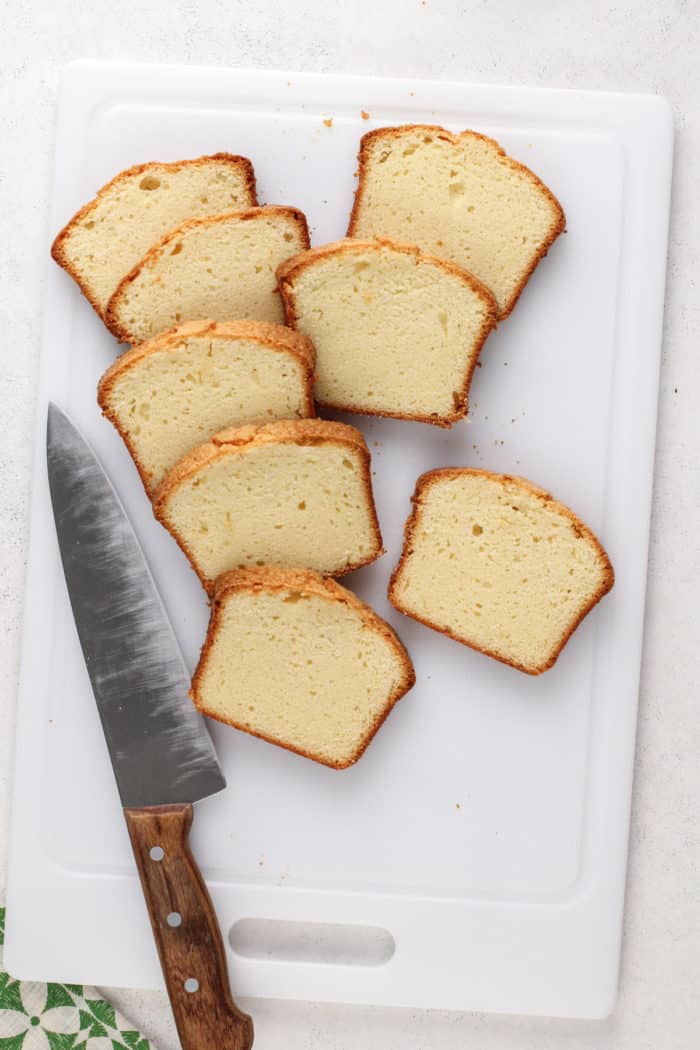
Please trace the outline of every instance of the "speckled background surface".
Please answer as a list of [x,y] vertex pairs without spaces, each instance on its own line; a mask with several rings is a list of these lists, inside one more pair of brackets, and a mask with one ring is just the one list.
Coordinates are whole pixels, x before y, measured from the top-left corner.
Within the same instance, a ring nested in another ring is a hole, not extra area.
[[[2,371],[0,429],[0,689],[3,731],[0,737],[0,889],[4,880],[15,699],[28,515],[30,450],[34,413],[42,276],[48,243],[47,208],[57,86],[61,64],[79,57],[280,68],[660,93],[670,97],[675,113],[676,151],[645,646],[620,1001],[612,1017],[601,1023],[521,1019],[434,1012],[256,1001],[257,1046],[272,1050],[367,1050],[454,1050],[470,1045],[485,1050],[690,1050],[700,1044],[700,710],[700,666],[694,655],[699,631],[700,533],[700,428],[696,407],[700,393],[700,209],[696,192],[700,161],[700,0],[644,0],[617,4],[599,0],[577,5],[553,0],[383,0],[296,0],[286,5],[246,0],[99,0],[82,6],[68,0],[1,0],[0,39],[0,302]],[[164,995],[105,989],[105,994],[164,1048],[178,1046]]]

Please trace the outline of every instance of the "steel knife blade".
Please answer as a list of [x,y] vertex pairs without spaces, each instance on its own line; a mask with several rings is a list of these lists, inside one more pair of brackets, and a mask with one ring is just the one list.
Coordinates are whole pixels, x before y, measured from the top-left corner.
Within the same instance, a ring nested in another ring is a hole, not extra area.
[[189,679],[180,650],[137,539],[114,488],[84,438],[61,410],[51,403],[48,414],[47,455],[50,490],[62,562],[78,634],[113,765],[122,805],[132,807],[197,801],[226,787],[205,723],[188,698]]

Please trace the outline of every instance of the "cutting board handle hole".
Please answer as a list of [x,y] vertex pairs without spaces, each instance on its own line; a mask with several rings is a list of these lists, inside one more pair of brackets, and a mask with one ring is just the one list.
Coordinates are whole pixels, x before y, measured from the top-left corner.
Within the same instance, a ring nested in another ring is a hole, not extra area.
[[165,853],[162,847],[157,845],[152,847],[149,851],[149,855],[152,860],[158,862],[162,861],[165,855]]
[[395,952],[395,941],[390,932],[380,927],[356,925],[246,918],[236,922],[229,931],[229,942],[234,952],[242,957],[261,960],[361,966],[371,967],[384,965],[390,961]]
[[182,923],[182,917],[179,912],[173,911],[167,915],[166,920],[167,923],[170,927],[175,928],[179,927]]
[[184,987],[185,991],[191,994],[197,992],[199,988],[199,983],[197,979],[193,977],[188,977],[184,982]]

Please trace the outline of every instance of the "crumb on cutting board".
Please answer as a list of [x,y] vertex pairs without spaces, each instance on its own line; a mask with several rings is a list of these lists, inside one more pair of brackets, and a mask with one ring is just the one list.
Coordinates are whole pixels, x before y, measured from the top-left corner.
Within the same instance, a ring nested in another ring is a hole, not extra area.
[[331,128],[333,124],[333,118],[324,118],[323,123],[326,127]]
[[363,120],[368,120],[370,117],[370,113],[363,109],[359,112],[361,112],[361,116]]

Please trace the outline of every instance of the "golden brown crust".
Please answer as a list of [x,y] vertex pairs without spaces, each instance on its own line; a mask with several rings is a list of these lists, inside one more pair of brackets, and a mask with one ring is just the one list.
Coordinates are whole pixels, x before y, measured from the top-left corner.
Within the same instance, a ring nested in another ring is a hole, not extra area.
[[263,424],[248,424],[241,427],[226,428],[213,435],[212,442],[218,446],[231,445],[264,444],[288,442],[304,445],[332,442],[341,443],[352,446],[362,453],[369,454],[365,439],[361,432],[352,426],[341,422],[312,418],[299,420],[279,420]]
[[[215,581],[208,631],[193,678],[190,695],[200,711],[209,717],[331,768],[345,769],[358,761],[395,705],[415,684],[415,672],[409,654],[393,628],[356,595],[333,580],[308,569],[265,566],[248,569],[238,569],[225,573]],[[365,626],[381,635],[396,652],[402,667],[402,678],[351,756],[343,762],[332,762],[327,758],[258,733],[245,726],[209,711],[198,699],[199,683],[204,672],[220,626],[223,605],[230,594],[242,591],[261,592],[276,592],[289,590],[341,603],[360,614]]]
[[[615,579],[613,567],[606,552],[592,530],[576,516],[570,508],[554,499],[549,492],[518,476],[500,474],[478,468],[438,468],[425,473],[418,478],[412,498],[412,509],[404,527],[404,544],[400,558],[391,575],[388,592],[389,600],[397,610],[430,628],[446,635],[466,646],[533,676],[542,674],[553,666],[568,640],[589,612],[613,587]],[[596,550],[604,574],[601,585],[576,619],[562,636],[555,650],[545,663],[535,668],[529,667],[508,659],[494,651],[483,648],[468,641],[446,628],[441,627],[403,607],[396,592],[399,577],[412,550],[413,535],[420,522],[424,495],[433,484],[447,478],[465,476],[465,475],[486,477],[502,485],[514,484],[541,500],[557,513],[570,521],[573,530],[579,538],[585,538]]]
[[131,167],[119,173],[99,189],[94,198],[82,207],[78,211],[56,236],[51,247],[51,254],[54,259],[73,279],[78,285],[82,293],[102,319],[103,313],[90,291],[66,256],[65,245],[76,224],[83,220],[97,205],[104,196],[119,183],[155,168],[173,172],[188,166],[205,166],[212,161],[217,161],[227,163],[243,172],[250,206],[255,207],[258,202],[255,175],[252,163],[248,158],[223,152],[175,162],[161,162],[153,161]]
[[438,138],[456,145],[465,138],[475,138],[496,147],[499,155],[511,167],[527,177],[550,202],[554,210],[554,218],[546,238],[532,259],[531,264],[503,310],[499,314],[499,320],[503,320],[510,315],[535,268],[546,255],[556,239],[565,229],[566,219],[562,206],[550,189],[527,167],[507,154],[496,140],[468,129],[455,135],[439,125],[414,124],[373,129],[362,136],[358,158],[358,181],[346,237],[353,237],[365,192],[365,180],[370,160],[370,150],[376,140],[398,138],[405,133],[424,132],[437,134]]
[[469,363],[455,401],[454,412],[440,416],[383,411],[354,404],[319,401],[319,406],[325,409],[421,422],[447,428],[464,417],[468,410],[468,393],[475,368],[486,338],[498,324],[498,305],[491,291],[470,273],[452,262],[424,252],[415,245],[382,238],[363,240],[348,238],[317,247],[296,255],[280,264],[277,269],[278,286],[284,307],[286,323],[297,331],[298,318],[293,280],[298,274],[318,260],[334,255],[360,253],[385,249],[413,256],[416,262],[438,267],[462,280],[483,302],[487,312],[476,342],[476,350]]
[[359,253],[366,251],[380,251],[384,248],[415,257],[416,262],[424,262],[438,267],[460,278],[496,313],[497,304],[492,292],[472,274],[454,262],[424,251],[413,243],[378,237],[367,240],[347,237],[346,238],[314,247],[293,256],[279,264],[276,272],[279,283],[287,280],[319,259],[333,255]]
[[207,577],[200,568],[188,544],[167,521],[167,505],[172,495],[182,483],[216,460],[232,454],[244,454],[247,449],[267,444],[296,444],[301,445],[342,444],[353,450],[358,455],[370,522],[375,541],[373,550],[369,556],[348,565],[332,575],[343,576],[375,560],[384,552],[382,538],[375,506],[371,478],[371,457],[363,436],[355,428],[342,423],[316,419],[283,420],[261,425],[247,425],[222,431],[181,459],[165,476],[157,488],[153,500],[154,515],[172,535],[190,562],[208,593],[212,593],[216,581]]
[[158,517],[158,507],[167,501],[174,490],[184,481],[199,471],[202,467],[226,454],[229,449],[241,450],[253,446],[281,443],[307,444],[334,443],[341,442],[353,448],[369,461],[369,452],[363,435],[353,427],[342,423],[316,419],[303,420],[283,420],[259,425],[249,424],[239,427],[228,428],[215,434],[209,442],[199,446],[176,463],[161,481],[154,498],[154,511]]
[[122,342],[129,342],[130,334],[119,320],[118,313],[122,300],[131,283],[147,268],[156,262],[171,242],[178,239],[191,230],[235,219],[241,222],[252,221],[262,218],[276,216],[285,218],[296,224],[303,244],[308,247],[310,242],[306,217],[300,210],[293,207],[271,205],[241,210],[236,210],[187,220],[168,232],[155,244],[120,282],[107,305],[103,319],[110,331]]
[[316,416],[313,396],[315,353],[312,343],[307,337],[284,326],[262,321],[242,320],[227,322],[217,322],[206,319],[182,324],[126,351],[106,371],[98,383],[97,400],[104,416],[111,422],[122,438],[135,464],[149,498],[153,497],[154,491],[149,473],[145,468],[133,444],[129,431],[123,427],[120,418],[110,405],[110,399],[115,384],[122,375],[145,358],[156,353],[178,350],[188,338],[207,337],[211,339],[240,340],[254,340],[275,351],[290,354],[297,359],[303,371],[304,387],[304,412],[310,417]]

